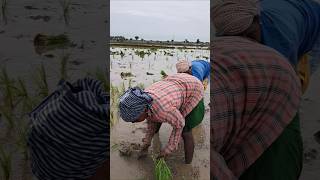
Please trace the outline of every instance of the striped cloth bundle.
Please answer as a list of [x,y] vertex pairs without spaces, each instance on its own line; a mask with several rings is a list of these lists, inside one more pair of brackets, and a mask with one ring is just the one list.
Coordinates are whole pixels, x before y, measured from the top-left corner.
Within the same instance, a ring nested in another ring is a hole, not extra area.
[[60,82],[57,89],[29,114],[31,119],[30,130],[28,136],[28,145],[30,149],[32,164],[32,171],[37,178],[42,180],[73,179],[85,179],[95,174],[97,168],[109,158],[109,95],[103,91],[101,82],[87,77],[79,80],[72,84],[64,81]]

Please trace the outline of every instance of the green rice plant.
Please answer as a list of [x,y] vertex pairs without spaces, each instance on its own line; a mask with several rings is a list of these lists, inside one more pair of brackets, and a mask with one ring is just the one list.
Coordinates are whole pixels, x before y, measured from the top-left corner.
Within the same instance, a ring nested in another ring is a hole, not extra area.
[[30,112],[33,108],[35,104],[33,100],[31,99],[34,98],[30,96],[28,92],[24,81],[20,78],[18,78],[16,89],[16,95],[18,99],[18,100],[17,104],[21,102],[22,104],[22,113],[24,116],[24,113]]
[[144,89],[145,87],[146,86],[142,83],[138,83],[137,86],[138,87],[141,89]]
[[10,154],[6,152],[5,151],[3,147],[3,146],[0,145],[0,164],[2,173],[2,177],[1,179],[5,180],[9,180],[11,176],[12,166],[12,159],[11,154]]
[[2,19],[6,25],[7,23],[7,12],[8,0],[2,0],[1,3],[1,13]]
[[119,100],[119,96],[121,95],[119,90],[118,87],[114,86],[111,83],[110,88],[110,96],[111,100],[110,113],[110,121],[111,127],[117,122],[118,118],[117,114],[118,110]]
[[43,98],[47,97],[49,93],[49,89],[47,81],[47,74],[44,66],[43,63],[42,63],[40,67],[36,68],[36,73],[35,82],[38,87],[38,94]]
[[3,119],[5,119],[9,130],[13,129],[15,125],[14,116],[13,109],[10,107],[6,105],[2,105],[0,108],[0,111],[3,117]]
[[128,83],[128,87],[131,88],[132,86],[132,79],[129,79]]
[[28,154],[27,136],[28,132],[28,127],[22,120],[17,127],[16,132],[17,130],[17,136],[16,145],[19,151],[23,154],[24,160],[28,160],[29,159]]
[[63,54],[61,58],[60,65],[60,79],[62,79],[67,80],[68,78],[68,73],[67,75],[68,70],[67,69],[68,61],[70,57],[70,54]]
[[135,53],[137,55],[141,58],[142,58],[143,61],[144,58],[146,53],[142,50],[143,51],[140,51],[136,50]]
[[161,70],[160,74],[162,75],[162,78],[164,78],[168,76],[165,72],[166,71]]
[[110,88],[110,93],[111,103],[115,103],[116,96],[119,94],[118,88],[115,86],[114,87],[111,83]]
[[103,87],[106,92],[109,92],[110,90],[110,84],[109,84],[107,79],[109,79],[109,73],[104,72],[102,69],[98,68],[97,69],[95,72],[95,76],[98,80],[102,82]]
[[5,67],[3,67],[2,70],[0,77],[0,82],[1,88],[3,92],[5,105],[10,106],[10,108],[13,108],[14,106],[14,89],[15,91],[14,83],[15,83],[14,79],[11,79],[8,74]]
[[119,94],[122,95],[126,90],[125,83],[123,81],[122,84],[120,87],[120,89]]
[[161,158],[158,160],[154,160],[155,166],[155,174],[156,180],[172,180],[173,177],[170,169],[167,165],[164,159],[165,158]]
[[118,116],[117,115],[118,109],[117,111],[115,107],[112,107],[110,113],[110,126],[113,127],[116,123],[118,120]]
[[60,4],[62,8],[63,13],[64,21],[66,25],[69,25],[70,21],[70,7],[71,3],[70,0],[60,0]]

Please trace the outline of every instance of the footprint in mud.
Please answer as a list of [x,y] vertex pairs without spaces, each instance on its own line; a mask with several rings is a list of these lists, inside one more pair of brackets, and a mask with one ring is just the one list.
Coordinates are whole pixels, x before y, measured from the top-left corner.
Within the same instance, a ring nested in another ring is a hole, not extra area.
[[52,54],[45,54],[44,56],[48,58],[53,58],[56,57]]
[[136,128],[135,133],[137,131],[141,131],[142,133],[146,133],[147,131],[147,129],[142,127],[138,127],[140,128]]
[[41,19],[45,22],[47,22],[51,20],[51,17],[49,16],[44,16],[39,15],[35,16],[29,16],[30,19],[37,20],[41,20]]
[[138,153],[140,150],[141,149],[140,144],[127,142],[121,142],[119,145],[118,150],[120,154],[120,156],[130,157],[134,155],[138,155]]
[[85,62],[79,62],[81,61],[73,60],[75,61],[70,61],[69,60],[70,64],[78,66],[79,65],[83,64]]
[[[320,131],[319,131],[315,133],[314,136],[315,140],[320,144]],[[318,121],[320,121],[319,119]]]
[[317,150],[313,148],[311,148],[304,152],[304,160],[305,162],[309,162],[313,160],[317,159],[318,155],[319,154]]
[[36,8],[32,6],[28,5],[23,7],[26,9],[31,10],[38,10],[40,8]]

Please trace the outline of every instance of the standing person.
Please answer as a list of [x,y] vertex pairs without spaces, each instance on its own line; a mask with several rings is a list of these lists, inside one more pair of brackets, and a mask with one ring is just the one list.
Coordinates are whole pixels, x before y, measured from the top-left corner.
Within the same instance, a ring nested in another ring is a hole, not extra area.
[[162,123],[169,123],[173,128],[168,143],[164,149],[162,149],[158,158],[165,157],[178,148],[181,136],[184,140],[185,162],[188,164],[192,162],[194,147],[194,141],[192,133],[192,129],[201,123],[204,116],[203,93],[203,87],[200,81],[194,77],[188,74],[181,73],[169,76],[162,80],[153,84],[145,90],[142,90],[136,87],[128,90],[120,97],[119,107],[120,109],[120,115],[123,120],[127,122],[138,123],[147,120],[147,132],[143,142],[142,154],[146,153],[151,143],[151,141],[155,133],[157,133]]
[[193,60],[191,63],[191,64],[186,60],[180,60],[176,65],[177,72],[180,73],[187,73],[194,76],[200,80],[202,83],[203,81],[204,89],[208,88],[207,87],[210,75],[210,63],[206,61],[202,60]]
[[34,175],[40,180],[64,180],[68,179],[91,180],[105,180],[110,179],[109,148],[109,96],[103,89],[102,82],[89,78],[85,78],[79,80],[72,84],[68,82],[61,82],[56,91],[42,101],[42,103],[33,110],[30,115],[31,120],[28,138],[28,146],[31,156],[31,168]]
[[[254,0],[225,0],[216,4],[211,11],[211,18],[216,28],[217,36],[242,36],[254,39],[259,42],[276,50],[286,57],[296,70],[297,71],[302,82],[302,90],[305,91],[307,87],[311,75],[319,64],[320,58],[320,3],[313,0],[266,0],[262,1]],[[309,52],[313,56],[309,59],[307,55]],[[310,73],[310,61],[312,65]]]
[[213,41],[211,50],[213,57],[211,78],[214,83],[211,92],[211,120],[210,124],[211,128],[211,175],[214,180],[232,180],[236,179],[243,180],[298,180],[302,167],[303,154],[302,139],[300,130],[298,110],[301,96],[300,83],[293,68],[283,56],[276,51],[253,40],[241,37],[231,36],[217,38]]

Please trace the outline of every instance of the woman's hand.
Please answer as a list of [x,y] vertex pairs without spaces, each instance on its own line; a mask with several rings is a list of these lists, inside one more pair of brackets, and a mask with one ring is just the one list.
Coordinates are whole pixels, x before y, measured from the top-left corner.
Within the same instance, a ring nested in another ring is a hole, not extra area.
[[166,158],[167,157],[167,153],[166,153],[163,151],[162,150],[157,158],[158,160],[162,158]]

